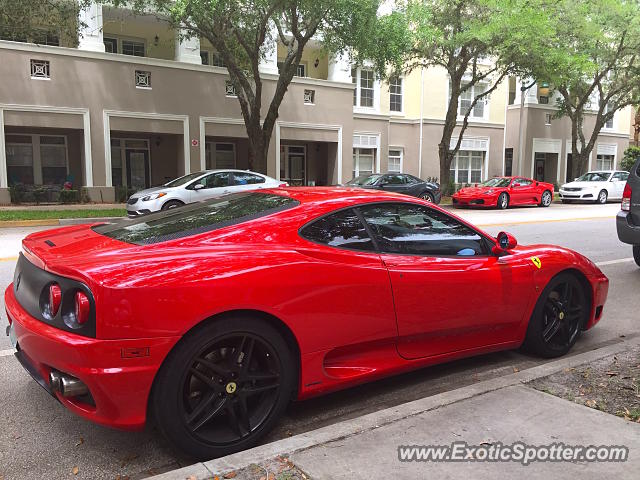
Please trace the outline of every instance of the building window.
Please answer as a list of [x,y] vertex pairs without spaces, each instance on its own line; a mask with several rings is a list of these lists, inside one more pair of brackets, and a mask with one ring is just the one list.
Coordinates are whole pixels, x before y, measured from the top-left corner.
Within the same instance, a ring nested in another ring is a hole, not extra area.
[[366,175],[374,173],[375,157],[375,150],[368,148],[353,148],[353,176],[354,178],[360,175]]
[[59,38],[58,34],[51,32],[46,31],[42,31],[37,33],[33,40],[34,43],[41,45],[55,46],[59,46],[60,44]]
[[[298,64],[296,67],[296,71],[295,76],[298,77],[306,77],[306,65],[304,64]],[[284,65],[284,62],[277,62],[278,71],[280,74]]]
[[135,84],[136,88],[146,88],[151,89],[151,72],[147,71],[143,71],[135,70]]
[[145,46],[144,42],[129,40],[121,40],[122,50],[121,54],[141,57],[145,57]]
[[[604,128],[611,129],[614,127],[614,120],[612,116],[611,118],[606,121],[604,127]],[[606,105],[604,112],[605,114],[609,112],[611,109],[611,105],[610,103]]]
[[201,61],[202,65],[209,65],[209,52],[204,50],[201,50],[200,53]]
[[17,184],[34,184],[33,159],[33,152],[32,137],[29,135],[6,135],[6,157],[8,184],[11,186]]
[[549,97],[545,95],[540,95],[538,99],[539,104],[549,104]]
[[206,169],[236,169],[236,164],[235,146],[233,143],[211,142],[206,142],[205,147]]
[[200,50],[200,54],[203,65],[209,65],[213,66],[226,68],[226,65],[222,59],[218,52],[212,51],[212,52],[205,50]]
[[226,82],[225,80],[225,96],[230,97],[237,97],[237,93],[235,87],[231,81],[227,80]]
[[66,181],[67,173],[66,137],[61,136],[40,136],[40,161],[42,169],[42,183],[45,185],[61,185]]
[[[482,84],[477,84],[467,88],[460,94],[458,116],[465,116],[470,109],[474,99],[483,94],[486,90],[486,85]],[[485,118],[485,109],[487,97],[483,97],[477,101],[469,115],[471,118]]]
[[454,158],[451,164],[450,171],[450,177],[455,183],[462,184],[478,183],[482,181],[482,174],[485,152],[481,151],[459,151]]
[[614,170],[614,155],[598,154],[596,160],[596,170]]
[[110,53],[118,53],[118,42],[116,38],[111,38],[105,37],[104,36],[103,41],[105,48],[105,52]]
[[362,68],[352,68],[351,75],[352,73],[352,81],[354,85],[354,93],[353,102],[354,106],[359,107],[371,108],[374,107],[375,91],[374,85],[375,83],[375,76],[373,70]]
[[388,153],[388,172],[402,172],[402,168],[403,150],[401,149],[390,149]]
[[545,125],[551,125],[552,117],[553,116],[549,113],[545,113]]
[[403,112],[402,97],[403,93],[402,90],[403,86],[401,77],[393,77],[390,81],[389,85],[390,97],[390,111],[395,112]]
[[512,148],[506,148],[505,151],[505,168],[504,175],[507,176],[512,176],[513,168],[513,157],[514,149]]
[[39,60],[31,59],[30,61],[31,79],[50,79],[50,62],[45,60]]
[[304,103],[312,105],[315,104],[315,90],[308,89],[304,89]]

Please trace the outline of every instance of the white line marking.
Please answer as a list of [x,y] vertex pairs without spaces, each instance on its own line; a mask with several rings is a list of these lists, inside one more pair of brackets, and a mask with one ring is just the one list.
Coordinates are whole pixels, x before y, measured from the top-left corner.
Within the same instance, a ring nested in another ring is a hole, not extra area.
[[9,356],[14,354],[16,350],[12,348],[8,349],[2,350],[0,350],[0,357],[2,357]]
[[604,266],[629,262],[630,261],[634,261],[634,257],[629,257],[631,258],[626,258],[613,260],[600,262],[596,262],[597,267],[598,266]]

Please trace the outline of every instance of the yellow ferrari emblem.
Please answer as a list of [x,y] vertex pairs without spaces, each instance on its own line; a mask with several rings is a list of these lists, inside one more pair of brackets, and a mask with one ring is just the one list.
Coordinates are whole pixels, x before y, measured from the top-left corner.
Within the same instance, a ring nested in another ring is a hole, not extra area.
[[229,394],[233,394],[236,390],[237,387],[236,384],[237,383],[231,382],[226,385],[226,392]]
[[562,320],[563,320],[565,315],[564,316],[564,312],[560,312],[558,316],[559,319]]
[[531,260],[534,265],[539,269],[541,268],[541,261],[538,257],[534,256],[535,257],[531,257]]

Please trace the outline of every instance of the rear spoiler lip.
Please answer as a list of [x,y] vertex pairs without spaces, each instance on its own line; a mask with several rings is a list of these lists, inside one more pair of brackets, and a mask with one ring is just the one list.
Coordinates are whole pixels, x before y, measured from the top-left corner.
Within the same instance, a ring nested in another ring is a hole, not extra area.
[[29,250],[29,248],[25,245],[25,241],[23,239],[22,246],[22,254],[33,264],[41,269],[46,270],[46,265],[44,261],[39,257]]

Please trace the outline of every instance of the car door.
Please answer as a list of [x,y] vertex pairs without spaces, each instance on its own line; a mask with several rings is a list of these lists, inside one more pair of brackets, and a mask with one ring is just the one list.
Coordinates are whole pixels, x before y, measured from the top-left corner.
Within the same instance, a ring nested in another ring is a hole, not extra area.
[[383,190],[397,193],[401,193],[405,194],[409,191],[409,186],[404,175],[398,174],[388,174],[383,176],[379,183]]
[[533,180],[520,177],[511,182],[512,187],[510,190],[510,205],[516,205],[529,204],[536,203],[536,189]]
[[189,203],[205,200],[229,193],[230,191],[231,176],[230,172],[215,172],[201,178],[187,187],[189,194]]
[[259,175],[254,174],[250,172],[237,172],[233,172],[233,181],[232,185],[230,189],[231,192],[239,192],[253,190],[264,187],[265,183],[265,178]]
[[390,276],[398,326],[398,351],[403,358],[411,359],[438,355],[513,341],[517,328],[532,297],[533,289],[533,265],[518,256],[495,256],[490,251],[490,241],[473,229],[441,211],[417,204],[394,202],[369,205],[359,208],[376,241]]
[[611,185],[609,198],[614,199],[621,199],[623,195],[624,190],[629,174],[628,172],[617,172],[612,175],[611,181]]

